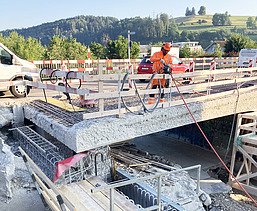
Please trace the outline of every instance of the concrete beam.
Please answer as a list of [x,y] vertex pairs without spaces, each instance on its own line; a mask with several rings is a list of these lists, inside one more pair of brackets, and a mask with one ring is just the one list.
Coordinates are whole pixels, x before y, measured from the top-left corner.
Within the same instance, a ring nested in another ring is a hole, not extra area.
[[[96,148],[102,146],[114,144],[138,137],[186,125],[193,123],[193,121],[189,113],[184,105],[179,105],[167,108],[157,109],[152,113],[148,113],[144,115],[125,114],[122,118],[111,117],[107,117],[82,121],[70,128],[64,126],[44,115],[44,113],[40,112],[28,105],[24,107],[25,114],[25,118],[27,118],[76,152],[80,152]],[[252,88],[245,88],[240,90],[239,99],[237,91],[231,92],[222,95],[221,94],[198,98],[202,101],[190,103],[188,105],[195,118],[198,122],[233,114],[235,111],[237,100],[238,102],[236,112],[242,112],[257,111],[257,90],[251,87]]]

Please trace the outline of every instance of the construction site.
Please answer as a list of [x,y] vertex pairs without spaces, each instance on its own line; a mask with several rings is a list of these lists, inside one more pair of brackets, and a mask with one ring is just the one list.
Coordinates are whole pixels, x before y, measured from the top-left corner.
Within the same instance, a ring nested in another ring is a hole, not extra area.
[[[30,94],[18,99],[7,95],[2,97],[0,104],[0,124],[1,128],[0,155],[1,166],[0,177],[0,197],[5,202],[0,204],[0,210],[126,210],[213,210],[257,210],[256,196],[257,192],[257,134],[257,107],[257,83],[256,68],[228,68],[216,69],[216,63],[212,63],[209,70],[194,71],[183,74],[168,74],[138,75],[133,73],[133,65],[118,65],[116,69],[109,70],[107,65],[99,64],[95,67],[89,67],[91,71],[75,71],[65,68],[60,64],[41,69],[37,81],[22,80],[14,81],[12,85],[30,87]],[[228,140],[219,140],[216,146],[214,142],[213,133],[209,133],[210,137],[206,136],[203,125],[208,125],[208,121],[215,120],[222,126],[225,117],[229,117],[229,121],[218,133],[229,131]],[[152,78],[159,79],[166,78],[169,82],[169,88],[150,89]],[[155,94],[156,102],[150,105],[146,103],[149,94]],[[160,102],[161,94],[165,95],[166,102]],[[23,198],[14,199],[20,190]],[[147,81],[140,83],[140,78]]]

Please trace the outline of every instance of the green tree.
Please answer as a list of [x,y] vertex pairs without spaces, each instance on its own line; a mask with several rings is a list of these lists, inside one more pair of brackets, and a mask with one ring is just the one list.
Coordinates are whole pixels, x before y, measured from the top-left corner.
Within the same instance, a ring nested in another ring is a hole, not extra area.
[[206,7],[205,6],[201,6],[198,12],[199,15],[206,15]]
[[69,38],[71,39],[64,39],[65,57],[65,59],[75,60],[76,59],[80,60],[78,59],[84,60],[82,59],[87,59],[87,53],[88,49],[87,46],[84,45],[79,42],[74,38]]
[[256,20],[255,20],[251,17],[249,17],[246,22],[247,29],[248,28],[255,29],[256,27]]
[[25,42],[25,47],[22,58],[30,61],[35,60],[44,60],[45,48],[37,39],[29,37]]
[[71,59],[87,59],[87,47],[80,43],[74,38],[69,38],[71,39],[65,38],[63,38],[59,36],[54,36],[51,40],[51,41],[46,52],[46,59],[56,59],[60,60],[67,59],[73,60]]
[[[124,59],[128,58],[128,40],[122,36],[118,36],[118,39],[109,41],[107,45],[107,57],[110,59]],[[132,42],[131,49],[131,58],[137,58],[139,54],[140,50],[139,47],[139,43],[135,42]]]
[[54,35],[50,41],[50,43],[46,52],[46,59],[58,59],[60,60],[67,59],[66,56],[65,39],[60,37],[60,36]]
[[225,48],[225,52],[228,53],[234,52],[238,52],[242,49],[247,48],[257,48],[257,43],[249,38],[250,37],[238,34],[232,34],[228,40],[226,41]]
[[132,42],[131,49],[131,58],[134,59],[138,58],[138,57],[140,53],[140,43],[138,42]]
[[10,36],[2,37],[4,36],[0,36],[0,42],[1,42],[5,45],[18,56],[26,60],[39,60],[44,58],[45,49],[42,45],[37,39],[30,37],[27,39],[26,39],[21,35],[20,35],[16,32],[12,32],[8,35]]
[[5,38],[5,42],[4,44],[12,51],[18,56],[22,58],[24,58],[24,51],[26,47],[25,46],[25,38],[17,33],[18,32],[11,32],[9,36]]
[[184,45],[180,50],[179,53],[179,57],[182,58],[189,58],[191,54],[191,51],[188,45]]
[[215,26],[220,26],[231,25],[231,23],[228,13],[226,12],[225,14],[221,14],[217,13],[214,14],[212,20],[212,24]]
[[216,57],[221,58],[223,54],[223,52],[220,45],[218,43],[215,48],[214,55]]
[[94,42],[89,45],[91,46],[89,46],[92,53],[92,57],[98,59],[105,59],[106,57],[106,49],[103,45],[99,43]]
[[192,7],[192,10],[191,15],[196,15],[196,12],[194,7]]
[[186,9],[185,16],[190,16],[191,14],[191,12],[188,6]]

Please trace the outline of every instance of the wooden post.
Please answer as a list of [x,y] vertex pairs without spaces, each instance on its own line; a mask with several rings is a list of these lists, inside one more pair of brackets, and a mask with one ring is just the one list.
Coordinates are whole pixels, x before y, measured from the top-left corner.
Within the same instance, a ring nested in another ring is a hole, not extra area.
[[119,95],[118,102],[118,111],[119,109],[118,117],[121,117],[121,68],[119,68],[118,71],[118,91]]
[[[237,139],[240,133],[239,125],[240,126],[242,122],[242,115],[240,114],[239,113],[238,117],[235,131],[236,131],[234,138],[233,149],[232,153],[231,162],[230,170],[233,175],[234,172],[235,158],[237,150],[236,143],[237,143]],[[228,183],[231,185],[232,185],[232,177],[230,174]]]
[[[103,71],[103,66],[101,65],[99,65],[98,72],[99,77],[98,88],[98,92],[101,93],[103,92],[103,83],[102,79]],[[103,112],[104,110],[104,99],[99,99],[99,103],[98,104],[99,108],[99,112]]]

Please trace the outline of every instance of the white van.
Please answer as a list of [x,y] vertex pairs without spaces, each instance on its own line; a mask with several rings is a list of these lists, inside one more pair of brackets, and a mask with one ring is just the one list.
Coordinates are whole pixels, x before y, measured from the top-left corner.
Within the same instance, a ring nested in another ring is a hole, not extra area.
[[22,80],[28,80],[32,81],[34,77],[38,76],[38,68],[32,63],[22,59],[17,56],[5,46],[1,43],[0,44],[0,92],[2,92],[10,90],[11,93],[16,97],[25,97],[29,92],[31,88],[32,87],[26,86],[28,87],[21,85],[12,86],[10,85],[12,84],[7,82]]
[[240,51],[238,60],[237,65],[239,67],[244,67],[242,68],[247,67],[245,68],[249,67],[249,61],[252,60],[252,67],[256,67],[257,55],[257,49],[241,49]]

